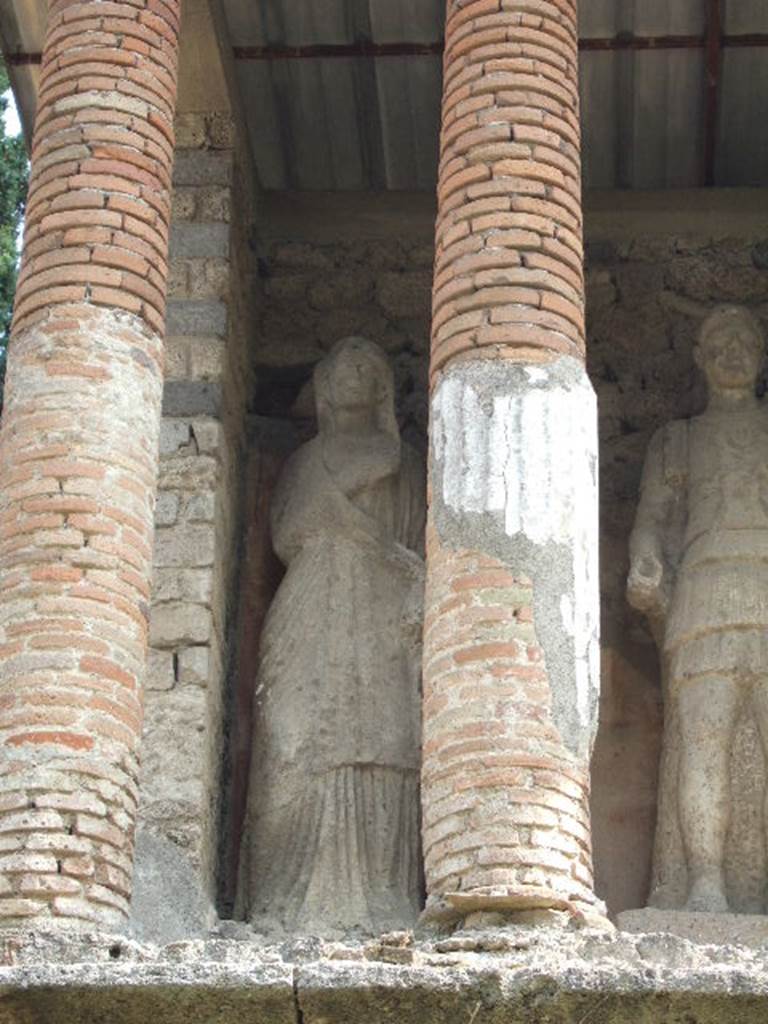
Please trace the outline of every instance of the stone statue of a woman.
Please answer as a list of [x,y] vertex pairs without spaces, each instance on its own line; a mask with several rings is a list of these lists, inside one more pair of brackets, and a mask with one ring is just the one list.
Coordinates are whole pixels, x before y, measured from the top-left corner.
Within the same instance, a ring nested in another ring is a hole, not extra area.
[[419,815],[418,797],[420,750],[419,662],[424,570],[420,555],[425,517],[424,479],[418,458],[401,440],[395,418],[392,371],[380,349],[366,339],[346,338],[317,366],[314,377],[319,434],[289,458],[275,492],[271,519],[274,549],[288,569],[264,625],[257,685],[252,765],[239,880],[239,909],[258,929],[307,934],[372,933],[412,923],[418,911],[420,888]]

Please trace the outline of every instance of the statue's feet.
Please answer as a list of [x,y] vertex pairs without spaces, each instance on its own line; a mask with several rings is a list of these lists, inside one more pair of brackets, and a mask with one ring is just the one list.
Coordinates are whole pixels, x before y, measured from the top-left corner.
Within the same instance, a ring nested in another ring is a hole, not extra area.
[[691,884],[687,901],[684,908],[686,911],[717,913],[726,913],[729,909],[725,889],[724,880],[722,872],[706,872],[694,878]]

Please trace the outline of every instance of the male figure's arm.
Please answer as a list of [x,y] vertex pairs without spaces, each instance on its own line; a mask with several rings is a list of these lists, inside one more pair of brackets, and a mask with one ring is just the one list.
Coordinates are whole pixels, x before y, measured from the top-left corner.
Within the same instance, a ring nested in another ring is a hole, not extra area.
[[[641,485],[640,500],[629,544],[630,556],[630,570],[627,585],[627,596],[630,604],[652,618],[663,618],[666,613],[672,586],[669,568],[665,565],[664,548],[665,535],[669,528],[676,495],[666,465],[666,447],[677,448],[672,442],[672,432],[685,431],[687,424],[679,421],[657,431],[652,437],[645,460]],[[686,468],[680,467],[681,474]]]

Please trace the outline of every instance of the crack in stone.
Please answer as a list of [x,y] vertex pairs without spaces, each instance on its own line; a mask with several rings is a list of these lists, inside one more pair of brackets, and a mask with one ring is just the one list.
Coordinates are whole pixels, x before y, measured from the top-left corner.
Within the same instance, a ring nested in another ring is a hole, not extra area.
[[304,1015],[301,1007],[300,998],[298,978],[298,970],[295,966],[292,971],[292,984],[293,1000],[296,1024],[304,1024]]

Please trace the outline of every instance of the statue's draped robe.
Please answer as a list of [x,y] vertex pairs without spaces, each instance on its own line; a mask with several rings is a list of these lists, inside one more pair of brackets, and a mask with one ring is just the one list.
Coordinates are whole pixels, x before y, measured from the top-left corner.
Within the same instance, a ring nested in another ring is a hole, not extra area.
[[374,932],[411,923],[418,912],[420,893],[419,806],[420,726],[420,649],[424,568],[420,555],[424,524],[424,485],[420,463],[408,446],[402,445],[399,472],[375,480],[351,500],[340,490],[325,464],[321,435],[297,451],[285,467],[272,507],[273,546],[288,569],[264,624],[257,689],[251,777],[240,870],[239,910],[256,925],[303,933]]

